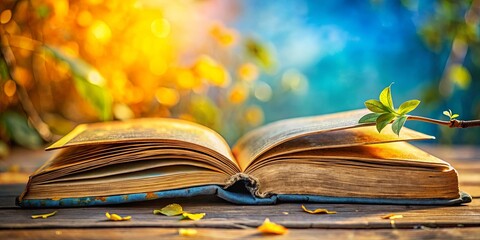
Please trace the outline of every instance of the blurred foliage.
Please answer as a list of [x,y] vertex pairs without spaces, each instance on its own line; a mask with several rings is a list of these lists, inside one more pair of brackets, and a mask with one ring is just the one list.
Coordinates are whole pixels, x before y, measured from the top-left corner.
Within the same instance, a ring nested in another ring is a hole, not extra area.
[[77,58],[73,58],[65,54],[61,50],[51,47],[46,47],[47,51],[50,51],[57,60],[62,61],[68,65],[73,76],[75,88],[82,97],[88,101],[95,108],[98,113],[100,120],[111,120],[112,116],[112,98],[109,92],[105,87],[105,81],[98,71],[81,59]]
[[[423,23],[419,30],[419,34],[421,35],[427,46],[436,51],[441,51],[445,46],[445,44],[450,45],[454,38],[458,38],[470,45],[478,44],[478,13],[478,9],[473,0],[438,0],[433,2],[433,6],[434,10],[430,16]],[[411,6],[406,2],[417,2],[419,1],[404,0],[404,5]]]
[[[432,102],[436,102],[453,95],[455,88],[462,90],[468,90],[472,81],[479,81],[472,78],[471,71],[480,67],[480,9],[480,1],[476,0],[438,0],[433,2],[434,11],[423,20],[418,30],[419,34],[427,46],[433,51],[439,53],[448,51],[449,53],[445,67],[443,76],[438,80],[438,84],[434,84],[429,88],[438,88],[438,91],[425,90],[426,94],[425,98]],[[407,8],[414,9],[421,3],[415,0],[403,0],[402,2]]]
[[[448,107],[455,107],[461,111],[464,116],[472,116],[475,118],[480,118],[480,99],[478,92],[480,82],[479,78],[480,74],[480,0],[435,0],[432,5],[433,9],[430,14],[424,17],[418,27],[418,33],[425,43],[427,47],[438,54],[440,60],[442,55],[447,55],[446,61],[443,70],[443,74],[424,89],[422,98],[427,106],[439,110]],[[441,130],[441,136],[440,141],[444,143],[451,143],[454,136],[454,130]],[[402,3],[408,8],[415,11],[422,2],[415,0],[403,0]],[[471,96],[467,102],[457,98],[453,100],[458,95],[457,91],[462,91],[464,96]],[[456,106],[446,106],[448,102],[457,102]]]
[[42,146],[42,139],[34,129],[29,126],[26,118],[20,114],[16,112],[7,111],[0,115],[0,126],[7,131],[3,133],[5,135],[1,137],[7,140],[11,139],[16,143],[24,147],[30,148],[34,148]]
[[[57,137],[67,133],[77,124],[102,120],[122,120],[140,117],[174,117],[202,123],[218,131],[231,143],[244,133],[265,121],[264,106],[281,106],[287,94],[305,94],[309,85],[308,78],[295,68],[282,69],[273,44],[258,37],[247,35],[229,26],[241,9],[239,2],[182,0],[177,1],[125,0],[3,0],[0,4],[0,26],[2,52],[11,50],[15,59],[11,62],[0,58],[0,114],[2,123],[0,127],[0,156],[5,155],[12,144],[35,148],[41,144],[35,121],[41,119]],[[476,117],[480,116],[480,97],[460,103],[465,105],[463,109],[443,105],[459,91],[470,92],[468,96],[479,96],[471,91],[477,90],[480,61],[479,20],[479,0],[431,0],[433,10],[420,14],[418,32],[428,48],[440,56],[447,53],[445,68],[442,75],[423,91],[425,95],[421,98],[425,105],[442,110],[449,107],[467,116],[463,111],[471,111]],[[419,11],[422,0],[401,0],[402,4],[412,11]],[[32,115],[28,102],[32,103],[34,112],[38,112],[39,119]]]
[[15,143],[27,147],[37,147],[43,143],[31,124],[34,119],[23,111],[26,107],[18,90],[24,88],[37,113],[55,135],[60,136],[71,130],[76,124],[101,120],[122,120],[140,117],[173,117],[198,122],[219,131],[231,143],[246,131],[262,123],[265,119],[261,104],[274,100],[272,88],[288,86],[281,94],[296,93],[295,79],[283,79],[281,84],[271,80],[277,72],[273,46],[250,36],[243,36],[236,29],[225,26],[226,20],[211,11],[226,12],[235,19],[236,7],[234,3],[217,6],[208,1],[183,0],[179,1],[117,0],[70,0],[5,0],[0,3],[0,29],[6,40],[2,42],[2,51],[11,50],[15,58],[12,66],[7,65],[4,59],[0,59],[0,111],[2,120],[0,150],[5,149],[6,143]]

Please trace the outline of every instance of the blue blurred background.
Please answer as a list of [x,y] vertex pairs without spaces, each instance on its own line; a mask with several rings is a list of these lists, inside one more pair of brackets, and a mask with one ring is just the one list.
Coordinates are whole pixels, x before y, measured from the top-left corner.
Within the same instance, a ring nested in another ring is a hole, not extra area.
[[[449,119],[441,113],[449,109],[460,115],[459,119],[480,119],[480,0],[378,0],[298,1],[154,0],[37,0],[6,0],[0,2],[0,30],[2,37],[0,68],[0,158],[6,156],[12,146],[40,148],[66,134],[80,123],[148,117],[181,118],[208,126],[221,134],[232,144],[249,130],[276,120],[363,108],[366,100],[378,97],[381,90],[392,83],[393,98],[397,107],[405,100],[420,99],[422,104],[411,114],[445,120]],[[436,136],[435,142],[449,144],[480,144],[480,129],[453,129],[420,122],[407,122],[406,126]]]
[[[449,66],[447,62],[451,53],[454,37],[462,37],[462,21],[465,25],[465,15],[473,7],[471,1],[315,1],[244,1],[240,18],[232,24],[242,32],[249,33],[271,43],[274,47],[278,61],[278,68],[299,71],[309,82],[304,95],[285,96],[266,107],[266,122],[289,117],[321,114],[364,107],[363,102],[368,99],[377,98],[381,90],[393,82],[392,88],[394,101],[397,107],[404,101],[417,98],[423,102],[412,114],[447,120],[441,113],[449,108],[461,115],[460,119],[480,119],[479,47],[478,2],[477,0],[476,21],[471,23],[473,32],[464,45],[468,53],[458,62],[471,76],[444,76]],[[445,143],[463,143],[480,144],[480,129],[458,130],[442,128],[427,123],[408,122],[406,126],[437,136],[437,141]],[[451,90],[440,90],[440,84],[442,77],[451,82]],[[283,76],[279,73],[270,81],[275,81]]]

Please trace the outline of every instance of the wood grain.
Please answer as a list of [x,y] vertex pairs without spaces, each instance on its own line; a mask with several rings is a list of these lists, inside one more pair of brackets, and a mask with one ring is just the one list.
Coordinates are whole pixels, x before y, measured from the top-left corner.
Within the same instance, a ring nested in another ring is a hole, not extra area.
[[371,230],[318,229],[291,229],[284,235],[273,236],[269,235],[265,236],[260,234],[254,229],[245,229],[241,230],[233,229],[223,229],[201,228],[197,229],[197,234],[193,237],[179,236],[177,228],[119,228],[97,229],[36,229],[27,231],[17,230],[0,230],[0,239],[105,239],[199,239],[307,239],[327,239],[367,239],[371,240],[382,239],[478,239],[480,235],[480,228],[452,228],[434,229],[430,228],[414,229],[403,229],[387,230],[383,229]]
[[[314,215],[303,212],[300,203],[290,203],[262,206],[254,206],[234,205],[212,196],[191,198],[163,199],[137,203],[101,207],[81,208],[47,209],[22,209],[10,206],[1,209],[0,229],[29,228],[57,228],[98,227],[193,227],[216,228],[244,228],[255,227],[261,224],[266,217],[290,228],[337,228],[364,229],[413,228],[417,226],[437,227],[480,226],[480,199],[476,199],[470,204],[463,206],[453,206],[447,207],[427,206],[382,205],[338,204],[305,204],[309,208],[324,208],[338,212],[337,214],[327,215]],[[206,217],[200,221],[179,221],[177,217],[169,217],[152,214],[153,209],[159,209],[170,203],[180,203],[187,212],[206,212]],[[119,222],[106,221],[105,214],[107,212],[133,216],[131,221]],[[390,213],[402,214],[404,218],[395,220],[395,227],[388,221],[379,217]],[[30,219],[31,215],[51,212],[58,209],[56,216],[46,219]]]
[[[15,197],[23,191],[24,184],[0,184],[0,239],[24,238],[29,239],[91,239],[104,238],[131,239],[136,237],[149,238],[153,237],[164,238],[183,239],[177,232],[179,227],[194,227],[199,229],[196,239],[264,238],[254,229],[267,217],[273,221],[284,225],[290,229],[288,235],[272,237],[279,239],[289,238],[304,239],[316,239],[319,235],[326,239],[345,239],[349,238],[362,239],[410,238],[431,239],[450,239],[455,238],[478,239],[480,235],[480,148],[472,147],[462,147],[450,148],[434,146],[420,146],[429,152],[450,162],[459,172],[460,188],[472,195],[474,199],[472,203],[461,206],[443,207],[431,206],[385,205],[350,204],[305,204],[309,208],[325,208],[338,212],[332,215],[314,215],[303,212],[300,203],[288,203],[271,206],[247,206],[235,205],[214,197],[203,197],[176,199],[163,199],[144,202],[103,207],[51,209],[20,209],[14,205]],[[153,209],[158,209],[173,202],[180,203],[188,212],[206,212],[206,217],[199,221],[179,221],[177,217],[167,217],[152,214]],[[14,162],[27,171],[48,158],[38,153],[26,156],[35,156],[40,161],[32,164],[32,158],[24,168],[21,161],[28,161],[16,155]],[[132,221],[114,222],[106,221],[105,212],[132,216]],[[403,214],[404,218],[395,220],[393,226],[390,220],[384,220],[379,217],[389,213]],[[45,219],[31,219],[31,215],[51,212],[58,209],[56,216]]]

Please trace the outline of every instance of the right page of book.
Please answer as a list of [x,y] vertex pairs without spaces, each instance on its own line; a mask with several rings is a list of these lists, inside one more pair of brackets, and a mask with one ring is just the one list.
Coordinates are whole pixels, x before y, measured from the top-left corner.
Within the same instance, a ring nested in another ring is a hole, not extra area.
[[277,159],[335,159],[374,163],[381,163],[393,165],[416,166],[435,169],[448,170],[451,166],[446,162],[406,142],[390,142],[388,143],[382,143],[366,145],[361,145],[346,147],[318,149],[280,155],[274,158]]
[[233,152],[242,170],[245,171],[255,160],[262,159],[284,154],[315,149],[341,147],[378,143],[413,140],[432,139],[433,137],[405,128],[401,132],[400,137],[393,133],[389,127],[385,128],[381,133],[376,132],[375,126],[371,124],[359,124],[358,120],[369,111],[365,109],[357,110],[326,115],[310,117],[297,118],[284,120],[272,123],[251,131],[241,138],[233,148]]
[[367,109],[350,111],[319,116],[296,118],[283,120],[271,123],[259,128],[253,130],[249,132],[237,141],[232,150],[242,170],[243,170],[257,157],[271,148],[293,138],[308,134],[314,132],[319,132],[329,130],[353,127],[359,125],[358,120],[364,115],[368,113]]
[[459,197],[458,183],[456,171],[447,163],[417,148],[406,142],[389,142],[389,143],[311,150],[286,154],[264,159],[247,168],[245,173],[258,181],[258,188],[256,192],[257,196],[268,196],[272,194],[301,194],[337,197],[348,197],[402,199],[453,199]]

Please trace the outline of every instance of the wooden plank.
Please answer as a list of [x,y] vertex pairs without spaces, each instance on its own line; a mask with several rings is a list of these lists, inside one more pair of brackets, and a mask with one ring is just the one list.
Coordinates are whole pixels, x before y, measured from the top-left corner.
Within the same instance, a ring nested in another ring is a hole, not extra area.
[[[454,236],[459,233],[468,235],[470,229],[477,229],[472,233],[479,233],[476,226],[480,226],[480,198],[475,198],[473,202],[465,206],[444,207],[426,206],[335,204],[306,204],[310,208],[325,208],[339,212],[334,215],[313,215],[305,213],[300,208],[301,204],[295,203],[281,204],[273,206],[243,206],[231,204],[214,197],[201,197],[189,199],[167,199],[104,207],[31,210],[14,207],[14,200],[23,190],[24,184],[16,185],[0,185],[0,229],[12,229],[8,231],[0,231],[0,240],[5,238],[1,235],[12,236],[25,236],[31,238],[30,231],[17,231],[13,229],[52,229],[33,231],[46,238],[51,238],[53,231],[68,231],[72,235],[65,235],[60,238],[78,238],[83,233],[81,229],[75,228],[95,228],[101,234],[107,234],[107,229],[123,227],[149,229],[153,227],[162,227],[173,228],[184,227],[225,228],[214,233],[225,237],[227,233],[233,236],[257,237],[253,228],[262,223],[265,217],[291,228],[291,234],[296,234],[298,228],[316,228],[323,236],[326,228],[341,229],[381,229],[368,231],[356,230],[353,235],[373,239],[377,236],[409,236],[419,230],[406,230],[414,228],[471,226],[475,228],[449,228],[447,232],[438,232],[420,236],[419,238],[435,238],[435,236]],[[436,155],[452,163],[459,173],[460,188],[475,197],[480,197],[480,148],[464,148],[446,149],[442,147],[427,147]],[[180,203],[187,211],[208,213],[204,220],[197,221],[180,221],[175,217],[153,215],[152,211],[174,202]],[[106,211],[117,213],[123,215],[131,215],[133,219],[127,222],[113,222],[107,221],[104,215]],[[55,210],[59,210],[57,215],[47,219],[31,219],[30,215],[49,212]],[[379,219],[381,215],[395,213],[405,215],[402,219],[395,220],[394,225],[388,220]],[[33,165],[40,164],[48,158],[35,155],[40,160],[28,159],[30,166],[20,169],[33,169]],[[172,237],[176,236],[176,229],[162,229],[167,232],[156,232],[151,234]],[[301,232],[299,236],[318,235],[314,232]],[[349,235],[340,231],[336,237]],[[17,157],[15,161],[27,161]],[[226,230],[226,228],[248,230]],[[217,230],[207,229],[206,233]],[[124,231],[118,231],[123,234],[130,235]],[[394,230],[387,230],[393,227],[398,228]],[[234,231],[229,233],[220,231]],[[372,231],[380,235],[371,234]]]
[[0,184],[12,184],[21,183],[25,184],[28,180],[29,176],[54,154],[54,152],[47,152],[41,149],[37,150],[31,150],[19,148],[14,148],[6,159],[0,159]]
[[[178,229],[152,228],[119,228],[97,229],[63,229],[37,229],[25,231],[19,230],[0,230],[0,239],[96,239],[103,239],[107,238],[112,239],[182,239],[265,239],[266,237],[253,228],[240,230],[236,229],[224,229],[198,228],[195,236],[191,237],[179,236]],[[406,239],[477,239],[480,234],[480,227],[472,228],[452,228],[434,229],[430,228],[414,229],[402,229],[356,230],[334,229],[291,229],[284,235],[268,236],[268,239],[319,239],[320,235],[322,239],[367,239],[371,240],[382,239],[395,239],[399,238]]]
[[0,187],[0,196],[18,196],[23,190],[25,186],[25,184],[1,184]]
[[11,208],[16,207],[15,204],[15,199],[23,190],[25,186],[25,184],[6,184],[4,185],[0,185],[0,209],[5,208]]
[[[381,228],[388,229],[393,227],[390,221],[379,218],[386,214],[392,213],[403,214],[404,218],[395,220],[395,228],[412,228],[416,226],[439,227],[474,226],[480,226],[480,199],[475,199],[472,203],[465,206],[452,206],[448,207],[428,206],[336,204],[305,204],[310,208],[326,208],[337,212],[337,214],[327,215],[314,215],[303,212],[299,203],[292,203],[263,206],[252,206],[236,205],[211,197],[197,197],[199,198],[168,199],[156,200],[133,204],[128,204],[105,207],[50,209],[29,209],[9,208],[1,210],[0,229],[36,228],[121,227],[194,227],[217,228],[245,228],[258,226],[267,217],[290,228],[348,228],[377,229]],[[157,209],[174,202],[181,204],[187,212],[206,212],[206,217],[200,221],[179,221],[177,217],[169,217],[152,214],[153,209]],[[106,221],[105,212],[114,213],[133,216],[131,221],[119,222]],[[31,215],[51,212],[58,209],[57,215],[47,219],[30,219]]]
[[451,145],[447,145],[425,144],[419,144],[413,143],[417,146],[423,150],[435,156],[447,161],[474,161],[480,159],[480,148],[476,146]]
[[475,186],[463,185],[460,189],[468,193],[474,198],[480,198],[480,186],[476,185]]
[[31,173],[38,168],[55,153],[51,151],[48,152],[41,149],[36,150],[32,150],[20,148],[14,148],[6,159],[0,159],[0,172],[5,171],[12,168],[13,165],[16,168],[15,171],[23,172],[27,173]]
[[0,212],[1,214],[1,210],[7,208],[16,208],[15,203],[15,197],[11,196],[6,197],[2,196],[0,196]]

